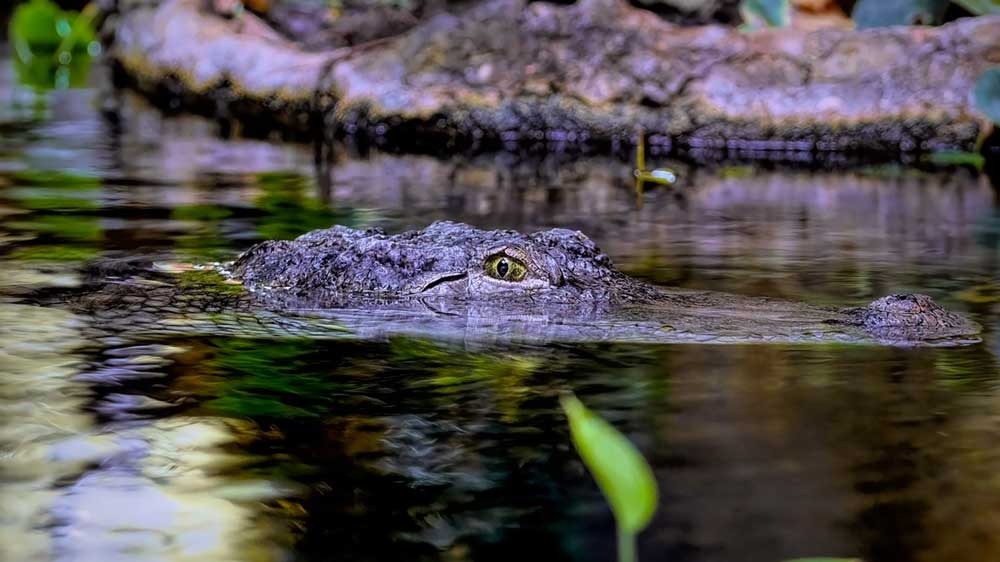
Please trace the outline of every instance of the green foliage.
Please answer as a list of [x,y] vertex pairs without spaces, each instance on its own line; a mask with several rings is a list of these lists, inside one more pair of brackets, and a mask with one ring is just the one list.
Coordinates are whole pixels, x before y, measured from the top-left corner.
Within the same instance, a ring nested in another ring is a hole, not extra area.
[[611,425],[590,411],[573,395],[562,398],[562,406],[568,418],[573,441],[578,452],[592,474],[612,508],[617,523],[619,547],[619,562],[631,562],[635,560],[634,544],[636,535],[647,526],[655,512],[658,499],[657,487],[651,468],[633,444]]
[[784,27],[788,25],[790,20],[790,9],[788,0],[743,0],[740,5],[740,11],[747,28],[752,29],[758,29],[764,27]]
[[100,45],[97,41],[93,22],[98,10],[95,5],[89,4],[82,13],[63,10],[50,0],[32,0],[18,6],[11,18],[8,34],[15,54],[15,68],[20,82],[38,89],[64,88],[82,85],[86,80],[92,58],[100,53]]
[[901,25],[925,24],[926,25],[940,24],[950,0],[859,0],[855,5],[852,16],[859,29]]
[[997,124],[1000,125],[1000,68],[995,68],[985,71],[977,81],[973,89],[974,101],[976,108]]

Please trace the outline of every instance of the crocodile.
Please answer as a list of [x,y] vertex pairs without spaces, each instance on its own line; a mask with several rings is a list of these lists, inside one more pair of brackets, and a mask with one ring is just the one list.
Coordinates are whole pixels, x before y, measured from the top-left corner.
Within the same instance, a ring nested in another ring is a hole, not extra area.
[[869,341],[901,345],[974,342],[981,326],[961,315],[944,309],[924,294],[889,295],[860,308],[832,309],[772,299],[655,286],[622,274],[592,240],[580,232],[557,228],[526,235],[512,230],[482,230],[465,224],[441,221],[419,230],[389,236],[380,229],[357,230],[341,226],[310,232],[292,241],[267,241],[250,248],[233,263],[229,273],[269,308],[315,312],[353,309],[386,315],[385,331],[452,331],[456,325],[464,336],[476,331],[539,336],[549,340],[710,341],[714,342],[793,341]]
[[310,232],[295,239],[260,242],[216,270],[228,279],[225,291],[206,291],[204,287],[146,279],[113,271],[101,290],[75,300],[77,307],[127,327],[128,331],[193,329],[197,311],[203,314],[200,329],[213,333],[243,331],[328,337],[386,338],[396,335],[418,335],[472,342],[517,341],[524,342],[779,343],[836,342],[893,345],[958,345],[979,342],[980,325],[961,314],[944,309],[924,294],[894,294],[860,307],[832,308],[775,299],[659,286],[630,277],[614,267],[610,258],[581,232],[558,228],[527,234],[511,230],[483,230],[464,224],[441,220],[421,229],[391,235],[378,228],[361,230],[340,226]]

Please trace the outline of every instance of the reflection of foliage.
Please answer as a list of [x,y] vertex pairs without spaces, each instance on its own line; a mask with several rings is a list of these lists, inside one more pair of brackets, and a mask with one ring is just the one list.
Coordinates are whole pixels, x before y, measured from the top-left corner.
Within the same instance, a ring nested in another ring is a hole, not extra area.
[[529,377],[540,367],[537,358],[509,353],[474,353],[450,348],[444,345],[428,340],[413,338],[394,338],[390,345],[394,362],[415,367],[413,368],[431,372],[427,377],[414,378],[413,387],[431,387],[437,392],[447,395],[466,392],[468,385],[481,383],[488,387],[497,402],[497,407],[504,421],[512,422],[518,419],[521,403],[533,395],[535,390],[529,385]]
[[990,360],[983,357],[984,350],[975,348],[958,348],[946,350],[933,355],[935,381],[938,386],[954,391],[981,393],[988,394],[995,388],[996,380],[996,374],[988,369],[983,369],[982,365]]
[[983,284],[965,288],[955,295],[958,300],[971,304],[990,304],[1000,302],[1000,286],[993,284]]
[[332,224],[350,224],[351,217],[330,208],[317,199],[307,195],[308,179],[303,175],[292,172],[271,172],[257,174],[257,182],[263,192],[262,196],[256,200],[256,207],[265,213],[259,224],[259,234],[264,239],[291,239],[311,230],[328,227]]
[[926,161],[932,164],[940,166],[969,166],[978,170],[982,169],[985,163],[985,159],[983,155],[977,153],[962,151],[949,151],[951,150],[932,153],[926,157]]
[[218,414],[242,417],[265,417],[295,419],[321,417],[328,413],[337,399],[341,384],[327,371],[318,369],[312,356],[321,350],[317,342],[304,339],[291,339],[274,341],[233,338],[211,340],[216,352],[215,356],[207,361],[209,368],[226,375],[217,381],[210,393],[215,397],[204,405]]
[[84,261],[97,257],[97,243],[103,238],[103,232],[95,217],[64,215],[33,215],[30,220],[11,221],[5,225],[9,228],[44,236],[46,241],[60,242],[64,241],[67,243],[47,243],[35,245],[25,245],[11,252],[10,257],[14,259],[38,261]]
[[28,220],[7,222],[5,226],[12,229],[55,236],[65,239],[77,241],[99,241],[102,236],[102,231],[97,221],[90,217],[67,215],[41,215],[32,217]]
[[25,186],[68,189],[95,189],[101,186],[100,180],[95,177],[71,173],[63,171],[38,169],[34,170],[24,170],[16,172],[11,175],[11,184],[18,186]]
[[199,204],[195,205],[178,206],[171,210],[171,218],[192,223],[192,227],[186,232],[176,237],[178,253],[182,259],[197,261],[218,259],[227,254],[230,245],[224,236],[222,226],[223,220],[232,215],[231,210],[218,205]]
[[96,5],[90,3],[81,13],[63,10],[50,0],[32,0],[16,8],[10,22],[9,35],[15,55],[15,66],[20,82],[41,90],[79,86],[85,82],[92,58],[100,53],[100,45],[96,40],[94,21],[97,11]]
[[100,180],[93,177],[52,170],[25,170],[13,174],[10,178],[12,187],[6,191],[9,197],[17,201],[21,208],[34,211],[43,210],[76,211],[97,209],[99,196]]
[[171,217],[177,220],[194,221],[215,221],[227,218],[233,214],[227,209],[217,205],[179,205],[172,210]]
[[9,256],[11,259],[29,261],[86,261],[96,258],[98,254],[98,250],[93,247],[80,247],[68,245],[50,244],[49,245],[27,246],[18,248],[11,252]]
[[85,212],[98,208],[100,180],[93,177],[48,170],[31,170],[14,173],[10,178],[12,187],[5,189],[5,194],[21,208],[33,212],[17,219],[6,222],[4,227],[37,237],[39,242],[15,249],[10,255],[12,259],[43,261],[81,261],[95,258],[99,252],[98,243],[103,239],[103,231],[97,218]]

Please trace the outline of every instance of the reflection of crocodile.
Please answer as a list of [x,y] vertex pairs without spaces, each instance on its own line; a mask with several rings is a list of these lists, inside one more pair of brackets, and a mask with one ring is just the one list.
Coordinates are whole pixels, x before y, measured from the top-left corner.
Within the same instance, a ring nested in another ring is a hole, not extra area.
[[264,306],[323,315],[332,310],[359,309],[387,321],[381,332],[439,331],[461,326],[465,337],[476,328],[561,340],[720,341],[754,341],[867,340],[899,344],[969,342],[981,328],[961,315],[944,310],[925,295],[893,295],[856,309],[834,310],[768,299],[654,287],[619,273],[589,238],[578,232],[556,229],[525,235],[512,231],[486,231],[462,224],[439,221],[422,230],[389,236],[378,230],[363,231],[340,227],[311,232],[293,241],[271,241],[256,245],[237,259],[231,271]]
[[[137,280],[133,263],[101,267],[99,289],[71,297],[76,309],[92,313],[100,326],[119,332],[168,331],[294,335],[378,338],[399,334],[422,335],[469,341],[508,340],[538,342],[561,341],[710,342],[834,342],[950,345],[978,342],[979,324],[941,308],[925,295],[891,295],[860,308],[832,309],[772,299],[659,287],[637,281],[616,270],[590,239],[578,232],[558,228],[529,235],[507,230],[485,231],[460,223],[437,222],[424,229],[390,236],[377,229],[357,230],[339,226],[306,234],[293,241],[264,241],[243,254],[223,272],[245,286],[220,285],[151,273]],[[65,293],[54,300],[67,301]]]

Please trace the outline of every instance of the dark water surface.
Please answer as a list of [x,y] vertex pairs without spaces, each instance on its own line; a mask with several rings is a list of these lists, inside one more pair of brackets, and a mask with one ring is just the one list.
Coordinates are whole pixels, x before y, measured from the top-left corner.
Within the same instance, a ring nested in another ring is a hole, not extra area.
[[[613,159],[520,158],[510,155],[447,159],[340,150],[331,171],[316,171],[311,147],[254,140],[221,140],[215,123],[187,115],[167,117],[126,93],[91,90],[63,92],[39,99],[17,87],[4,64],[0,84],[0,559],[14,560],[611,560],[615,549],[612,516],[572,449],[557,399],[569,390],[629,435],[651,461],[662,492],[660,510],[639,543],[640,560],[773,562],[799,556],[859,556],[871,562],[1000,560],[1000,390],[993,327],[1000,316],[1000,211],[989,181],[964,170],[931,173],[888,167],[830,173],[734,166],[696,169],[675,163],[682,184],[635,194],[629,164]],[[98,258],[156,257],[166,263],[225,260],[259,239],[286,238],[333,223],[401,231],[440,218],[521,230],[557,226],[583,229],[627,272],[659,283],[840,305],[860,304],[890,292],[921,291],[974,316],[988,328],[981,345],[948,349],[902,349],[855,346],[674,345],[501,346],[422,339],[367,341],[189,336],[126,339],[90,331],[91,319],[59,307],[32,306],[23,296],[44,287],[74,287],[82,267]]]

